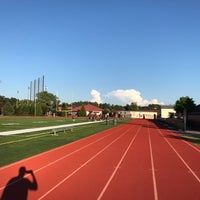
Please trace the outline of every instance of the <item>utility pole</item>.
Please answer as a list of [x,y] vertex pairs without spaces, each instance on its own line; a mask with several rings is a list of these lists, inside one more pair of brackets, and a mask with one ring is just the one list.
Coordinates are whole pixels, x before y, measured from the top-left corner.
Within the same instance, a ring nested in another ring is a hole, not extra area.
[[34,115],[35,117],[37,113],[36,112],[36,80],[34,80]]
[[19,102],[19,91],[17,89],[17,97],[16,108],[18,108]]

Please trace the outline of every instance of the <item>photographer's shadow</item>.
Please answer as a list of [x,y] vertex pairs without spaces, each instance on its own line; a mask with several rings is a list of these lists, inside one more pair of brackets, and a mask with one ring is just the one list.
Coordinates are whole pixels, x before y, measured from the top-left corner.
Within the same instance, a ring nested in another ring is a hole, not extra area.
[[[37,190],[38,188],[37,180],[36,179],[34,174],[32,170],[26,170],[26,168],[24,167],[20,167],[18,176],[11,178],[8,182],[4,190],[2,195],[1,200],[15,200],[13,199],[22,200],[27,200],[28,198],[28,191],[31,190]],[[32,176],[31,177],[31,179],[27,178],[28,175]]]

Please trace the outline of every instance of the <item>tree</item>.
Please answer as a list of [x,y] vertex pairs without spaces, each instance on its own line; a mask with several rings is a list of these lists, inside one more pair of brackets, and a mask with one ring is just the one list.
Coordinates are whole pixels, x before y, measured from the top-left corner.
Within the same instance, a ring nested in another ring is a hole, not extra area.
[[136,103],[132,102],[129,106],[129,104],[126,104],[125,109],[127,111],[137,111],[138,109],[138,107]]
[[160,110],[161,108],[162,107],[158,104],[149,104],[148,107],[149,110]]
[[80,116],[86,116],[86,111],[84,106],[82,105],[81,109],[78,114]]
[[66,103],[62,103],[62,111],[67,111],[68,109],[68,107]]
[[104,108],[102,112],[102,113],[104,116],[110,112],[110,109],[106,108]]
[[[44,116],[46,112],[51,110],[52,111],[56,111],[56,106],[59,105],[59,101],[57,96],[51,93],[49,93],[46,91],[42,92],[41,92],[37,94],[37,106],[42,109],[42,112]],[[39,111],[38,109],[37,112],[41,113],[40,109]]]
[[4,106],[3,109],[3,110],[4,113],[2,114],[7,115],[13,115],[15,112],[14,108],[9,101],[7,101]]
[[191,111],[195,108],[196,105],[195,104],[192,98],[190,98],[187,96],[183,97],[180,97],[180,99],[176,101],[174,109],[175,109],[177,113],[182,113],[183,115],[184,111],[184,110]]
[[187,96],[183,97],[180,97],[180,99],[176,101],[174,109],[175,109],[177,113],[185,114],[184,115],[184,131],[186,130],[187,126],[187,115],[188,111],[192,111],[196,106],[192,98],[190,98]]

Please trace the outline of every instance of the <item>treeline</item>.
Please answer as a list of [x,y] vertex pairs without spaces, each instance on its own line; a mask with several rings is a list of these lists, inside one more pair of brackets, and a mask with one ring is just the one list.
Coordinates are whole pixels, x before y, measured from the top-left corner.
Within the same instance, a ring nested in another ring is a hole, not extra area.
[[0,96],[0,114],[3,115],[12,116],[10,115],[23,116],[43,116],[47,114],[47,112],[56,112],[56,108],[58,104],[59,106],[59,101],[57,97],[54,95],[45,91],[46,92],[42,92],[38,93],[34,100],[26,100],[28,99],[23,100],[19,100],[15,98],[9,98],[2,96]]
[[79,101],[80,102],[75,102],[72,104],[74,108],[75,107],[83,105],[90,104],[91,104],[95,106],[99,107],[104,110],[103,111],[107,113],[111,111],[132,111],[149,110],[160,110],[161,108],[161,106],[157,104],[150,104],[147,106],[139,106],[135,103],[127,104],[125,106],[119,105],[110,104],[106,103],[102,103],[98,104],[97,102]]
[[[103,114],[105,114],[114,111],[129,111],[156,110],[160,112],[161,106],[157,104],[150,104],[147,106],[139,106],[135,103],[127,104],[124,106],[105,103],[98,104],[97,102],[81,101],[69,103],[65,102],[61,104],[59,98],[55,95],[46,91],[37,94],[34,100],[19,100],[15,98],[8,98],[0,95],[0,115],[5,115],[10,116],[8,115],[25,116],[37,116],[54,115],[65,116],[67,112],[71,109],[70,107],[76,108],[75,107],[84,105],[89,104],[99,107],[103,110]],[[200,112],[200,105],[196,105],[192,98],[187,96],[183,97],[176,101],[174,108],[177,113],[183,113],[185,108],[188,112]]]
[[2,96],[0,96],[0,115],[4,115],[9,116],[13,115],[20,116],[44,116],[48,114],[51,115],[56,115],[64,116],[67,111],[68,111],[69,107],[75,107],[84,105],[89,104],[99,107],[103,109],[103,114],[105,114],[111,111],[127,111],[148,110],[158,110],[160,109],[160,105],[155,104],[151,104],[147,106],[143,107],[137,106],[137,104],[135,103],[128,104],[124,106],[105,103],[103,103],[99,104],[95,102],[83,101],[68,103],[65,102],[60,104],[59,98],[55,95],[46,91],[37,94],[35,100],[29,100],[27,99],[23,100],[19,100],[16,98],[9,98]]

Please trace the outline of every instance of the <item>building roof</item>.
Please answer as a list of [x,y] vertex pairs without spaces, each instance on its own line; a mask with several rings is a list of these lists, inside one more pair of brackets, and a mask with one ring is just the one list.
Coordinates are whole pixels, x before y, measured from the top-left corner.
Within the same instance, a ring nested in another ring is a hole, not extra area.
[[[102,109],[98,107],[94,106],[90,104],[86,104],[88,105],[84,105],[85,110],[89,112],[96,111],[97,112],[98,110],[98,112],[102,111]],[[83,106],[80,106],[73,108],[73,111],[80,111],[82,107]]]

